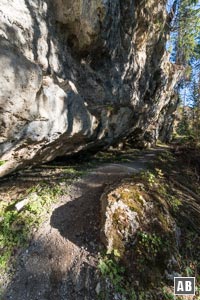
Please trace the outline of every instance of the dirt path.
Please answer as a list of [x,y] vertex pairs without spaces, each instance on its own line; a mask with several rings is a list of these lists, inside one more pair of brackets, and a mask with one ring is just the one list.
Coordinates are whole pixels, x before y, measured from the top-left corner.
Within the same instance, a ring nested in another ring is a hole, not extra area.
[[36,234],[29,248],[28,247],[18,259],[17,271],[8,287],[3,300],[91,300],[97,300],[97,295],[95,289],[98,282],[98,273],[96,269],[98,254],[102,249],[100,241],[100,197],[106,186],[115,183],[123,178],[147,168],[147,163],[152,161],[158,150],[151,150],[136,159],[138,160],[125,163],[114,163],[104,164],[90,172],[77,182],[72,185],[69,194],[62,197],[52,213],[49,217],[48,221],[44,223]]

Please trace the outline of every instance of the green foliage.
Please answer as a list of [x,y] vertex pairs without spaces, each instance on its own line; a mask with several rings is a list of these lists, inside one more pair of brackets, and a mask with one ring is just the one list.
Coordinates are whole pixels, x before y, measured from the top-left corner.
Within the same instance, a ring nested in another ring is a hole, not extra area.
[[109,112],[113,112],[114,111],[114,107],[111,105],[109,105],[106,107]]
[[[174,272],[179,272],[182,276],[195,276],[197,280],[197,286],[199,286],[200,278],[199,274],[200,270],[199,256],[200,250],[199,233],[194,228],[196,224],[194,219],[194,227],[190,227],[187,214],[192,217],[184,201],[185,191],[180,189],[172,184],[168,177],[170,173],[166,172],[165,166],[171,161],[177,165],[177,161],[169,150],[159,154],[162,164],[157,165],[156,169],[152,171],[147,171],[134,175],[134,184],[139,182],[140,190],[146,201],[151,201],[155,204],[153,213],[149,214],[153,218],[149,225],[140,224],[140,231],[132,236],[126,245],[126,251],[121,261],[117,251],[108,254],[101,260],[101,273],[111,281],[116,278],[113,282],[123,288],[120,294],[125,296],[118,299],[148,299],[161,298],[164,300],[174,299],[173,289],[165,277],[165,270],[172,272],[171,267]],[[176,226],[181,229],[180,247],[177,245]],[[114,299],[109,293],[108,298],[102,293],[102,299]],[[122,267],[124,262],[127,269],[120,271],[119,266]],[[132,288],[133,294],[132,298],[128,297]],[[172,264],[166,265],[173,258]],[[138,281],[138,286],[135,285],[135,281]],[[117,278],[112,274],[118,274]],[[200,300],[199,294],[196,298]],[[131,195],[131,198],[138,199]],[[115,291],[120,291],[116,288]]]
[[[107,252],[107,254],[99,260],[99,262],[98,267],[104,279],[108,279],[111,284],[113,288],[114,293],[118,293],[122,296],[124,300],[136,300],[136,295],[133,288],[132,289],[131,284],[126,276],[126,269],[121,265],[120,260],[120,255],[117,249],[115,249],[111,252]],[[102,300],[103,299],[106,299],[106,295],[102,290],[101,296],[103,296]]]
[[123,291],[123,287],[124,275],[125,271],[124,267],[120,266],[119,262],[119,258],[120,256],[118,251],[116,250],[115,249],[112,253],[108,253],[103,259],[100,259],[98,267],[101,272],[101,274],[105,277],[109,278],[109,279],[117,292],[121,292]]
[[159,251],[161,251],[163,244],[163,243],[160,237],[154,233],[143,232],[139,231],[141,232],[138,232],[139,243],[141,247],[139,251],[141,251],[141,254],[144,255],[147,260],[152,260],[152,258],[156,257]]
[[164,288],[162,290],[164,300],[174,300],[174,294],[173,293],[166,290],[164,286]]
[[7,161],[3,160],[0,160],[0,166],[4,165]]
[[157,156],[158,162],[159,160],[162,165],[166,163],[166,164],[170,164],[174,162],[175,159],[170,151],[165,151],[161,153]]
[[158,179],[162,179],[164,175],[161,169],[157,168],[154,169],[156,170],[150,171],[151,170],[141,172],[141,178],[146,181],[149,185],[150,187],[154,187],[153,186],[158,184]]
[[[15,203],[19,201],[20,199],[14,201],[8,205],[4,202],[1,203],[0,208],[0,272],[4,272],[8,267],[8,265],[13,256],[14,253],[19,250],[26,245],[31,237],[31,233],[33,229],[38,227],[41,222],[45,219],[45,215],[48,210],[50,210],[51,205],[63,192],[60,186],[56,185],[52,186],[46,185],[38,185],[29,190],[29,195],[27,196],[30,201],[24,208],[21,212],[17,212],[14,208]],[[36,198],[32,199],[33,192],[37,194]]]
[[96,163],[111,162],[119,161],[122,162],[128,162],[132,160],[137,156],[138,156],[140,152],[136,149],[130,149],[125,152],[127,153],[123,153],[122,151],[115,149],[116,150],[102,151],[98,152],[94,157]]
[[142,179],[148,182],[151,187],[153,186],[156,180],[156,178],[155,174],[148,170],[149,171],[141,172]]
[[[199,77],[198,71],[199,67],[200,53],[200,8],[198,4],[197,6],[198,1],[184,0],[174,0],[173,11],[173,16],[171,26],[171,46],[174,51],[172,57],[173,61],[177,64],[184,66],[184,70],[183,75],[179,83],[178,91],[181,99],[184,103],[183,105],[186,106],[186,103],[196,102],[193,98],[194,94],[193,86],[193,82]],[[182,118],[181,130],[183,135],[189,129],[186,122],[184,118]],[[198,89],[198,95],[199,93],[199,87]]]
[[100,260],[99,264],[99,268],[103,276],[107,276],[111,281],[113,285],[116,289],[117,291],[121,291],[120,285],[121,286],[123,280],[123,276],[124,268],[119,266],[116,262],[115,260],[109,259],[107,258],[103,260]]
[[[4,211],[1,217],[0,228],[0,250],[1,254],[0,265],[0,271],[2,272],[7,268],[8,264],[9,261],[13,253],[13,251],[24,245],[27,240],[28,232],[28,227],[26,223],[25,217],[21,214],[19,214],[15,211]],[[32,218],[27,221],[32,223]]]
[[170,195],[168,195],[168,202],[171,206],[173,211],[176,213],[179,209],[182,204],[182,203],[177,197]]
[[176,63],[187,65],[192,57],[198,58],[200,57],[197,51],[198,40],[200,32],[200,9],[196,5],[196,1],[184,0],[176,0],[176,11],[175,16],[173,20],[173,29],[175,32],[174,36],[176,43]]
[[65,173],[69,175],[69,176],[74,178],[75,177],[83,176],[87,171],[85,170],[80,170],[77,168],[70,167],[70,168],[65,169],[64,172]]
[[187,107],[189,106],[182,107],[179,111],[180,114],[179,119],[178,125],[176,131],[179,137],[178,141],[179,143],[184,145],[189,144],[194,146],[194,147],[198,145],[200,142],[200,102],[199,93],[197,96],[197,93],[195,89],[191,92],[193,107]]

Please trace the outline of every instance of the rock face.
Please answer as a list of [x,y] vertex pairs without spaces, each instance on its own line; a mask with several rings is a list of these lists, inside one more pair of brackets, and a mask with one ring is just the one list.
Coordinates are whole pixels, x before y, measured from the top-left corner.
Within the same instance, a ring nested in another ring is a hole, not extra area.
[[1,160],[0,177],[16,169],[29,164],[35,164],[51,160],[56,157],[77,152],[84,149],[106,147],[126,137],[131,137],[154,142],[158,135],[158,122],[163,111],[168,107],[179,72],[176,67],[170,64],[165,49],[165,43],[167,36],[167,30],[165,1],[101,0],[85,1],[75,0],[16,0],[12,1],[1,0],[0,7],[0,66],[3,71],[0,75],[0,154]]

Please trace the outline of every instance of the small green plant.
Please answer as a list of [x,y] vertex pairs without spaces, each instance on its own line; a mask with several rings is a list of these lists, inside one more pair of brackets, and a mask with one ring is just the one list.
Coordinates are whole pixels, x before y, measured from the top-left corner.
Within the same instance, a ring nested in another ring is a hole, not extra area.
[[110,105],[109,105],[106,107],[109,112],[113,112],[114,111],[114,107]]
[[126,275],[126,269],[121,265],[120,260],[120,255],[117,249],[115,249],[111,252],[107,252],[107,253],[104,257],[99,260],[99,264],[98,267],[100,271],[103,278],[108,279],[112,285],[114,292],[119,294],[122,295],[124,300],[131,299],[129,300],[134,300],[136,299],[136,295],[134,290],[131,286],[131,283],[127,280]]
[[154,185],[156,181],[156,177],[155,174],[149,171],[144,171],[146,172],[142,172],[141,175],[143,179],[149,183],[150,187],[154,187],[152,186]]
[[158,155],[158,160],[163,163],[170,163],[174,161],[175,159],[170,151],[165,151],[161,153]]
[[3,160],[0,160],[0,166],[4,165],[7,161]]
[[159,179],[162,179],[164,176],[164,174],[162,170],[158,168],[155,168],[156,174]]
[[179,209],[182,204],[180,200],[176,197],[172,195],[168,195],[168,201],[170,205],[171,206],[173,211],[176,213]]
[[[131,281],[130,282],[126,274],[126,270],[121,263],[121,259],[119,251],[115,248],[112,252],[107,252],[105,256],[100,259],[98,267],[104,279],[108,279],[112,286],[112,292],[116,293],[121,296],[120,297],[119,299],[128,300],[136,300],[137,296]],[[106,287],[106,290],[101,292],[100,296],[102,300],[107,299],[109,292]]]
[[76,168],[71,168],[73,167],[69,168],[68,168],[64,170],[64,173],[70,175],[68,176],[73,176],[74,178],[74,176],[78,177],[83,175],[87,172],[83,170],[79,170]]
[[108,253],[107,253],[105,257],[99,261],[99,266],[98,266],[100,271],[103,276],[109,278],[111,282],[114,287],[118,292],[122,290],[122,283],[124,279],[124,274],[125,270],[124,267],[120,266],[119,263],[119,259],[120,255],[118,251],[116,250],[112,251],[114,252]]
[[[0,271],[2,272],[7,268],[8,264],[9,261],[12,255],[13,251],[25,244],[28,234],[28,224],[25,223],[25,218],[21,213],[19,214],[15,211],[6,211],[1,219],[0,228],[0,248],[1,252],[0,265]],[[28,222],[31,222],[31,219],[29,219]]]
[[138,249],[138,252],[144,256],[145,258],[149,260],[149,259],[152,260],[152,258],[156,257],[159,251],[161,250],[163,243],[160,237],[158,236],[154,233],[151,234],[146,232],[140,232],[142,231],[138,232],[139,245],[142,247]]
[[166,290],[165,286],[162,290],[163,298],[165,300],[174,300],[174,294],[171,292],[167,290]]
[[200,285],[197,285],[196,290],[196,296],[197,298],[195,299],[200,300]]

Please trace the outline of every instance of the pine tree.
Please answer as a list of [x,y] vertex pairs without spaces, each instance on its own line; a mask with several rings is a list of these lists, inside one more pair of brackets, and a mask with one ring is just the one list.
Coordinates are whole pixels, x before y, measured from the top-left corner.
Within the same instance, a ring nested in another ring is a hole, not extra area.
[[[182,100],[182,119],[179,127],[181,134],[192,135],[196,141],[200,140],[200,90],[200,77],[199,73],[200,61],[200,7],[198,4],[198,0],[174,0],[168,20],[170,21],[171,27],[172,44],[174,49],[173,56],[173,62],[184,67],[184,73],[180,82],[179,83],[179,93]],[[190,103],[190,107],[188,107],[188,103]]]
[[200,141],[200,73],[199,73],[197,78],[194,78],[191,85],[191,94],[193,105],[193,127],[192,125],[193,133],[194,137],[197,143]]
[[173,37],[175,45],[175,60],[176,64],[180,64],[186,67],[192,58],[200,58],[198,48],[199,48],[200,26],[200,9],[197,4],[198,0],[175,0],[170,13],[171,29],[173,33]]

